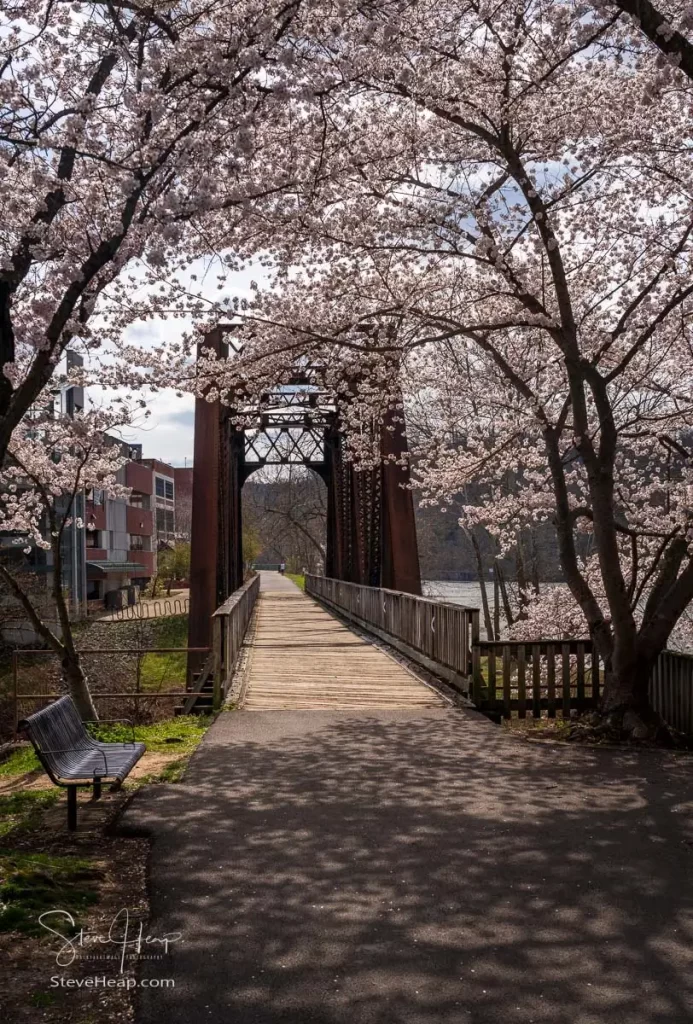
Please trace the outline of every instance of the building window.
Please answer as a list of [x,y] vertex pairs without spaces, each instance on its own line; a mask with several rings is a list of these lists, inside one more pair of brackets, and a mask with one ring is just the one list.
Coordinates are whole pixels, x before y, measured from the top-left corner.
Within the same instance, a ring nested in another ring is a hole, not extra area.
[[100,531],[96,530],[86,530],[86,548],[100,548]]
[[165,489],[164,482],[163,478],[157,476],[155,479],[155,492],[158,497],[165,497]]
[[174,486],[172,481],[166,480],[165,483],[165,497],[169,500],[173,500],[174,496]]
[[156,515],[157,534],[165,536],[173,535],[174,531],[174,515],[173,510],[168,509],[158,508]]
[[129,505],[132,507],[148,510],[150,507],[150,502],[149,495],[146,495],[140,492],[133,491],[130,496],[129,501]]

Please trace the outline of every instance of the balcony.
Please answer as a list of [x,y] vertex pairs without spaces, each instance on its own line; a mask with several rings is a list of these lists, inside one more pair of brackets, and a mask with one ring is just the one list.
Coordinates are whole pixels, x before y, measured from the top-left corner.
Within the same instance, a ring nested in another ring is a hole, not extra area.
[[125,469],[125,482],[127,486],[141,493],[151,495],[153,491],[153,475],[151,469],[136,462],[127,462]]
[[149,510],[139,508],[131,506],[127,506],[126,511],[126,528],[128,533],[132,535],[145,536],[152,536],[153,532],[153,513]]

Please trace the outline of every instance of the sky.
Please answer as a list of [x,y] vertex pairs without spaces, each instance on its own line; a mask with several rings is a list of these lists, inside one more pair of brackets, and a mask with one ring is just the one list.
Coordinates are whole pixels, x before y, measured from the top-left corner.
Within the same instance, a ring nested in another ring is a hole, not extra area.
[[[194,413],[195,399],[192,395],[177,396],[173,390],[166,390],[145,396],[150,416],[120,432],[122,439],[132,444],[141,443],[143,458],[156,458],[175,467],[192,465],[194,446]],[[147,321],[133,325],[127,333],[127,340],[140,345],[161,344],[172,331],[178,335],[189,326],[185,321]],[[268,275],[256,265],[230,276],[222,295],[231,298],[251,297],[250,281],[268,283]],[[212,285],[207,289],[203,283],[200,291],[217,301],[221,295]],[[204,281],[203,264],[201,260],[199,265],[193,263],[188,274],[197,273]]]
[[194,428],[194,398],[188,395],[178,398],[173,391],[158,393],[152,396],[148,405],[151,415],[141,426],[135,426],[121,432],[124,439],[129,443],[142,443],[143,458],[155,458],[174,466],[191,466],[193,458]]

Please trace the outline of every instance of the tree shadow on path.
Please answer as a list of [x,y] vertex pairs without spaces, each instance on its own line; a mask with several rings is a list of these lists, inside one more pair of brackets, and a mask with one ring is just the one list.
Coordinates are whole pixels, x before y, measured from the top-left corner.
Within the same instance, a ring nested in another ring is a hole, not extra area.
[[693,1019],[693,906],[690,883],[693,860],[693,789],[688,758],[665,753],[578,749],[521,743],[471,712],[449,710],[377,713],[236,713],[221,716],[194,758],[183,785],[150,788],[138,795],[125,816],[125,826],[153,834],[151,934],[180,931],[184,937],[162,961],[145,961],[144,977],[173,977],[174,990],[141,990],[140,1024],[209,1021],[227,1024],[516,1024],[682,1024]]

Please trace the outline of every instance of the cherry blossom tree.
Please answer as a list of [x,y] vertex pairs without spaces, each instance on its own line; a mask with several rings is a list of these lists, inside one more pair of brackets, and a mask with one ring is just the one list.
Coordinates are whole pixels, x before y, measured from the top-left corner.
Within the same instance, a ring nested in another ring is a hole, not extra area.
[[286,82],[291,74],[284,41],[300,6],[296,0],[256,0],[171,3],[90,2],[56,3],[52,0],[10,0],[3,7],[0,29],[0,262],[0,464],[14,432],[46,386],[68,344],[93,352],[110,343],[120,348],[125,328],[139,319],[163,315],[200,317],[216,307],[203,299],[188,274],[191,261],[202,255],[214,262],[222,280],[261,239],[265,212],[303,173],[313,154],[288,116]]
[[[504,546],[524,522],[550,520],[555,527],[564,577],[607,668],[603,709],[629,729],[653,721],[647,695],[649,670],[693,596],[691,469],[685,440],[691,424],[692,172],[688,139],[691,95],[687,79],[673,66],[663,76],[660,57],[649,45],[630,60],[631,28],[616,9],[541,2],[473,3],[447,8],[430,2],[353,14],[341,31],[308,49],[324,108],[330,173],[302,209],[292,252],[302,251],[303,269],[278,274],[284,290],[257,298],[240,358],[225,372],[211,357],[203,369],[222,388],[242,380],[260,389],[299,356],[323,368],[327,382],[349,382],[341,410],[359,451],[359,420],[397,402],[399,389],[441,405],[440,436],[428,450],[417,452],[423,486],[442,500],[472,482],[487,494],[482,508],[467,508],[466,520],[482,519]],[[517,485],[499,494],[495,481],[511,474]]]
[[[2,575],[36,628],[58,654],[81,710],[94,714],[60,591],[60,534],[66,528],[55,501],[60,490],[62,502],[93,477],[107,476],[111,453],[101,445],[99,416],[74,424],[44,422],[38,437],[33,429],[63,353],[69,346],[85,355],[90,373],[73,374],[72,383],[126,384],[143,376],[152,384],[186,365],[186,347],[173,342],[148,353],[146,367],[137,366],[137,350],[123,345],[127,327],[156,317],[192,321],[220,314],[223,305],[205,298],[191,265],[201,257],[219,285],[262,245],[270,209],[278,216],[293,187],[311,171],[314,149],[301,137],[301,121],[289,111],[292,56],[285,43],[301,5],[295,0],[256,0],[139,4],[124,0],[57,3],[52,0],[11,0],[3,6],[0,25],[0,310],[0,468],[3,490],[1,528],[52,546],[55,596],[62,636],[55,635],[5,568]],[[53,454],[60,450],[60,472],[53,470]],[[50,526],[44,540],[42,516]]]
[[662,65],[662,69],[680,69],[689,79],[693,80],[693,43],[690,37],[690,32],[693,27],[693,12],[689,3],[678,0],[654,4],[647,0],[612,0],[615,6],[631,18],[633,22],[633,42],[636,47],[639,41],[637,36],[644,36],[660,51],[666,60]]
[[46,398],[35,405],[12,435],[4,466],[0,470],[0,531],[11,538],[15,547],[29,555],[33,548],[43,549],[51,555],[50,594],[59,629],[52,628],[34,592],[26,584],[12,558],[0,560],[0,581],[21,608],[37,634],[59,658],[63,677],[83,717],[95,720],[97,716],[73,634],[67,598],[63,585],[64,535],[73,522],[79,530],[88,528],[77,515],[78,496],[92,488],[97,488],[114,498],[126,496],[130,491],[118,482],[116,474],[126,460],[109,431],[118,430],[130,421],[130,415],[122,405],[79,413],[74,417],[54,413],[50,399]]

